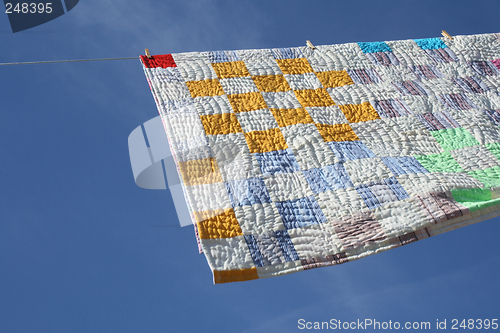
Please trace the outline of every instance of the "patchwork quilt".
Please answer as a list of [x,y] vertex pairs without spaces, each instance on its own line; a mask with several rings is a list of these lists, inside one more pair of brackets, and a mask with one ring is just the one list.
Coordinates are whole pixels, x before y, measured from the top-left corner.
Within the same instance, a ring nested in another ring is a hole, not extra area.
[[182,184],[200,248],[206,257],[216,283],[251,280],[344,263],[500,215],[500,34],[476,35],[380,42],[364,42],[310,47],[183,53],[140,57],[164,125]]

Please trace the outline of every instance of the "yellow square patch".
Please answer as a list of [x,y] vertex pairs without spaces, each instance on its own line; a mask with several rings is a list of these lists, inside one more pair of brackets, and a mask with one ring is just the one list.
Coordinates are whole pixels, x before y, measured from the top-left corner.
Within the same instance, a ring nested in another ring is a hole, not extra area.
[[222,178],[217,164],[214,158],[205,158],[207,159],[192,160],[185,162],[178,162],[183,181],[187,186],[194,185],[210,184],[214,183],[218,183],[222,182]]
[[224,93],[223,89],[218,79],[207,79],[209,80],[197,81],[191,81],[185,82],[191,94],[192,98],[210,96],[214,96],[223,95]]
[[267,108],[267,105],[261,94],[258,92],[251,92],[249,93],[229,95],[228,94],[228,98],[233,108],[234,112],[241,112],[257,110]]
[[325,107],[335,105],[335,103],[332,99],[324,87],[319,89],[295,90],[294,91],[295,95],[300,103],[304,107]]
[[279,126],[280,127],[284,127],[296,124],[303,123],[301,124],[313,123],[313,120],[306,110],[303,108],[296,109],[270,109]]
[[242,129],[236,116],[234,113],[222,113],[224,114],[219,114],[200,116],[204,128],[207,135],[214,135],[234,133],[242,132]]
[[351,78],[345,70],[341,71],[334,71],[316,72],[316,75],[322,84],[326,88],[333,88],[348,85],[355,84]]
[[237,61],[233,62],[211,63],[219,79],[250,76],[245,64],[243,61]]
[[338,142],[345,141],[355,141],[359,139],[352,129],[349,124],[338,124],[334,125],[324,124],[315,124],[322,137],[325,142],[329,142],[334,141]]
[[292,59],[276,59],[276,61],[281,70],[284,74],[301,74],[313,72],[313,70],[306,58],[294,58]]
[[227,209],[222,213],[206,220],[201,222],[197,222],[198,231],[200,239],[208,239],[229,238],[243,235],[242,231],[240,227],[234,212],[232,208],[231,209]]
[[377,119],[381,118],[373,107],[369,102],[365,102],[361,104],[351,105],[338,105],[346,117],[349,122],[352,123],[363,122]]
[[214,209],[216,210],[200,211],[194,211],[193,214],[194,217],[196,222],[201,222],[209,219],[217,215],[223,214],[226,211],[223,209]]
[[261,76],[252,76],[253,80],[259,90],[265,92],[282,92],[291,90],[290,86],[286,80],[283,75],[265,75]]
[[213,270],[214,280],[215,284],[231,282],[235,282],[253,280],[259,278],[257,270],[254,266],[253,268],[249,268],[234,270],[221,271],[217,270]]
[[277,127],[276,128],[263,131],[256,131],[245,133],[245,138],[249,147],[250,153],[263,153],[267,152],[280,150],[287,149],[288,147],[282,133]]

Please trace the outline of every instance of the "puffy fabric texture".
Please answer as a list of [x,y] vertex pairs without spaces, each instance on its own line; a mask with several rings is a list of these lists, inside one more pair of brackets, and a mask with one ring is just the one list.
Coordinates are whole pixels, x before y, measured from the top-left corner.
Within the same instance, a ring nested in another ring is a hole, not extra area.
[[281,275],[324,266],[341,264],[500,215],[500,41],[497,34],[378,42],[365,42],[337,45],[251,50],[179,53],[142,58],[144,69],[169,139],[201,251],[206,255],[215,283],[242,281]]

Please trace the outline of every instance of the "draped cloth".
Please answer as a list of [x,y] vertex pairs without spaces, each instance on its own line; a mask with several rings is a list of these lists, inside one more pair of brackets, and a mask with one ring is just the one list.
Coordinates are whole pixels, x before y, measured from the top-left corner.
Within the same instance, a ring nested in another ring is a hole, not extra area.
[[500,215],[500,41],[496,33],[448,38],[438,38],[270,49],[182,53],[141,57],[143,66],[163,123],[200,249],[206,256],[216,284],[276,276],[318,267],[341,264]]

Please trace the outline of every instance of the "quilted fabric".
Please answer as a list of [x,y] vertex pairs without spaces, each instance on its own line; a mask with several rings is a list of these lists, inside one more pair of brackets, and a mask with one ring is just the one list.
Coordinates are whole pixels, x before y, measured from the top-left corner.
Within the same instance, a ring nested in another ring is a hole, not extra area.
[[478,35],[381,42],[272,49],[183,53],[142,58],[145,72],[166,130],[190,210],[199,244],[213,272],[215,283],[242,281],[291,273],[313,268],[344,263],[499,215],[500,203],[500,40],[497,34]]

